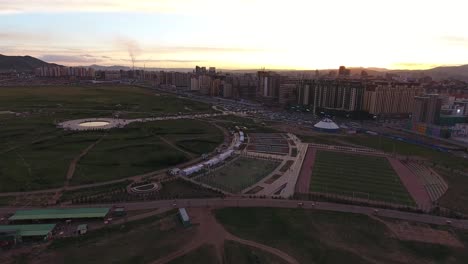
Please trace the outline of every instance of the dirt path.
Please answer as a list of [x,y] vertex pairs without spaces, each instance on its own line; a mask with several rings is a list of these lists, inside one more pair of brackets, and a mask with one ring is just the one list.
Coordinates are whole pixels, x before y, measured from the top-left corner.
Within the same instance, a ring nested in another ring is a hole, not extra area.
[[105,136],[105,135],[101,137],[96,141],[90,145],[85,149],[76,157],[73,159],[69,166],[66,177],[66,181],[64,187],[67,188],[74,174],[76,167],[77,164],[80,160],[82,158],[86,155],[87,155],[89,151],[102,141]]
[[172,142],[161,136],[158,137],[161,139],[161,140],[175,149],[185,154],[191,159],[195,158],[195,156],[194,154],[183,149],[179,147],[175,144]]
[[257,248],[279,257],[291,264],[299,264],[299,262],[287,254],[277,249],[252,241],[239,238],[227,232],[221,224],[217,222],[217,221],[211,210],[207,208],[190,208],[188,212],[193,224],[198,226],[196,235],[189,244],[181,249],[155,261],[153,264],[164,264],[183,256],[205,244],[213,245],[216,249],[218,263],[224,263],[224,241],[227,240],[233,241],[248,246]]
[[419,181],[418,177],[411,172],[409,168],[408,168],[398,160],[394,158],[388,157],[387,158],[392,167],[398,174],[403,184],[419,207],[424,210],[430,210],[432,207],[432,203],[430,198],[424,187],[423,183]]
[[82,150],[80,154],[73,159],[70,164],[66,175],[66,179],[62,188],[56,191],[55,195],[50,199],[48,203],[51,204],[56,204],[59,200],[63,193],[63,191],[68,189],[68,187],[76,169],[76,167],[81,158],[82,158],[92,149],[99,143],[102,141],[105,136],[104,134],[103,136],[83,150]]
[[309,147],[308,149],[301,168],[298,180],[295,187],[295,191],[298,193],[308,193],[310,188],[310,184],[313,166],[314,166],[316,154],[316,150],[315,148],[311,148]]

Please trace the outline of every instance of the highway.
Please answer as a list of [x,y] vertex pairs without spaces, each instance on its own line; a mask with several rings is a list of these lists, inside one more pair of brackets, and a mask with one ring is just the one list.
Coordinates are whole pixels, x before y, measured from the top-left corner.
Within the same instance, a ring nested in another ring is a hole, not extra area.
[[[310,209],[339,212],[354,213],[368,215],[372,214],[377,216],[422,223],[440,225],[450,225],[457,228],[464,229],[468,229],[468,220],[451,219],[444,217],[422,214],[412,213],[387,209],[380,209],[376,212],[376,208],[343,204],[324,202],[271,199],[245,198],[234,198],[187,199],[173,200],[164,200],[140,202],[124,203],[115,204],[117,206],[124,206],[128,211],[137,210],[144,210],[162,208],[160,209],[187,207],[208,207],[212,208],[235,207],[264,207],[287,208],[297,208]],[[46,208],[68,208],[91,207],[112,207],[114,204],[95,204],[91,205],[73,205],[50,207]],[[10,214],[19,208],[4,207],[0,209],[0,215]],[[40,209],[37,207],[23,207],[20,209]],[[447,222],[449,219],[450,223]]]

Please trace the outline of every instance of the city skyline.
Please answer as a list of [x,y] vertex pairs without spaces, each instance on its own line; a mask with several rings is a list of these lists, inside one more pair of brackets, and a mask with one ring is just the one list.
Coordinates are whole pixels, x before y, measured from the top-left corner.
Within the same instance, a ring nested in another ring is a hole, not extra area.
[[359,1],[316,1],[294,0],[286,2],[280,1],[216,1],[210,0],[188,1],[113,1],[103,0],[93,4],[88,1],[17,1],[5,0],[0,7],[0,53],[7,55],[31,55],[47,61],[72,66],[96,64],[132,66],[132,59],[136,67],[191,68],[196,65],[209,65],[225,69],[267,68],[272,69],[315,69],[336,68],[336,64],[352,67],[379,67],[391,69],[425,69],[442,65],[459,65],[468,63],[468,33],[465,28],[463,12],[468,5],[462,1],[451,0],[442,5],[437,1],[393,1],[386,3],[365,0]]

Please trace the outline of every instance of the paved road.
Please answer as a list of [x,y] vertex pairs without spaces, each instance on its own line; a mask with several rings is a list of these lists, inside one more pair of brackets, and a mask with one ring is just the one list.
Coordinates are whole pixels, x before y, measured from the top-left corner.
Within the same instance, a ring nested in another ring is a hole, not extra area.
[[[363,214],[374,214],[374,208],[359,206],[334,203],[290,200],[266,199],[234,198],[215,198],[213,199],[192,199],[170,200],[142,202],[124,203],[117,204],[120,206],[124,206],[129,210],[140,210],[175,207],[213,207],[217,208],[222,207],[266,207],[289,208],[297,208],[299,203],[303,203],[302,208],[330,211]],[[448,218],[423,214],[419,214],[387,209],[378,209],[378,216],[437,225],[447,225]],[[468,220],[450,219],[452,226],[463,229],[468,229]],[[99,205],[76,205],[58,206],[53,208],[68,208],[91,207],[110,207],[114,204],[103,204]],[[12,213],[18,208],[4,207],[0,209],[0,215]],[[36,209],[39,207],[24,207],[23,209]]]

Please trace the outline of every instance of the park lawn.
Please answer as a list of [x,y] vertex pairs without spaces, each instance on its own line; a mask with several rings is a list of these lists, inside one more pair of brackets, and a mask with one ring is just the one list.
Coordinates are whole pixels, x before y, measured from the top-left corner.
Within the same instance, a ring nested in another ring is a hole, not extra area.
[[[384,224],[364,215],[348,213],[328,212],[298,209],[250,208],[224,208],[216,211],[216,216],[229,232],[242,238],[251,240],[277,248],[296,258],[301,263],[408,263],[412,264],[427,263],[463,263],[468,256],[468,252],[463,248],[451,248],[446,246],[432,245],[414,242],[402,242],[394,238]],[[438,247],[437,252],[430,250]],[[464,241],[466,247],[468,241]]]
[[[133,123],[128,126],[123,128],[110,130],[107,136],[84,157],[80,160],[72,180],[72,184],[86,184],[90,183],[114,180],[147,173],[177,165],[189,160],[189,157],[184,153],[163,141],[159,136],[171,135],[172,139],[180,135],[184,138],[188,138],[190,135],[194,137],[217,137],[221,134],[217,128],[205,123],[194,120],[170,120],[168,121],[162,121],[139,123]],[[199,144],[207,153],[212,151],[219,145],[211,142]]]
[[262,179],[267,176],[279,166],[280,162],[271,160],[256,159],[240,157],[221,168],[209,174],[201,176],[197,180],[204,183],[229,192],[236,193],[241,191],[248,187],[253,185]]
[[454,173],[450,173],[436,168],[437,173],[442,176],[447,183],[449,187],[447,191],[438,201],[439,205],[442,207],[448,208],[464,214],[468,216],[468,177],[458,174]]
[[128,139],[124,141],[105,139],[100,143],[79,161],[78,165],[72,180],[72,184],[87,184],[114,180],[143,174],[162,169],[188,161],[188,158],[181,152],[155,139],[142,141]]
[[120,191],[126,191],[126,187],[132,182],[124,179],[123,181],[115,183],[108,184],[94,187],[80,189],[74,190],[68,190],[64,192],[63,193],[61,197],[61,201],[70,201],[81,198],[86,197],[95,196],[95,195],[108,193]]
[[191,252],[187,253],[187,254],[172,261],[168,262],[168,264],[193,264],[197,263],[204,264],[219,264],[215,252],[216,248],[212,245],[205,244]]
[[2,196],[4,197],[0,197],[0,206],[7,206],[11,204],[11,203],[15,201],[15,197],[13,196]]
[[195,139],[189,140],[183,140],[177,141],[176,145],[181,148],[190,152],[193,153],[200,155],[202,154],[206,154],[210,152],[217,147],[222,143],[222,136],[221,139],[221,143],[219,139],[220,138],[214,138],[210,140]]
[[262,264],[286,264],[289,263],[280,258],[267,252],[251,247],[240,244],[236,242],[230,241],[225,241],[224,247],[224,251],[226,262],[226,264],[241,264],[245,263],[245,264],[249,263]]
[[47,111],[65,109],[71,112],[79,112],[85,110],[92,110],[98,112],[108,112],[109,116],[113,115],[111,111],[150,113],[207,112],[212,112],[211,106],[207,104],[193,101],[165,94],[155,92],[149,89],[127,86],[118,86],[57,86],[35,87],[2,87],[0,90],[0,110],[11,111],[35,111],[42,110]]
[[[336,138],[335,137],[327,135],[328,136],[320,135],[313,135],[315,136],[309,135],[297,135],[297,136],[302,142],[320,144],[330,145],[343,146],[348,146],[340,142],[333,140]],[[341,139],[343,137],[336,137],[337,139]]]
[[346,196],[394,203],[406,205],[416,205],[401,182],[398,176],[391,166],[386,158],[327,151],[318,151],[314,167],[312,172],[310,189],[312,192],[333,193]]
[[110,203],[130,201],[155,200],[168,199],[179,199],[202,198],[209,198],[220,197],[223,195],[218,192],[205,188],[197,184],[180,179],[176,179],[174,180],[160,183],[162,188],[159,191],[143,196],[136,195],[128,193],[125,188],[109,188],[100,192],[92,188],[87,191],[88,189],[77,190],[73,198],[73,203]]
[[451,168],[463,170],[468,169],[468,163],[465,159],[446,153],[438,151],[422,146],[391,139],[380,136],[372,136],[356,135],[354,136],[340,137],[340,140],[384,151],[390,153],[394,152],[401,155],[410,156],[418,156],[429,160],[437,164],[440,164]]
[[65,181],[68,168],[71,161],[84,149],[97,140],[98,136],[94,134],[83,134],[81,135],[64,135],[36,142],[0,155],[0,192],[25,191],[57,187],[62,186]]

